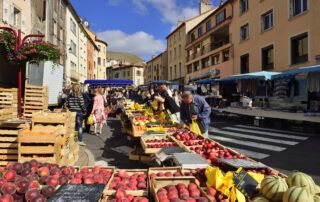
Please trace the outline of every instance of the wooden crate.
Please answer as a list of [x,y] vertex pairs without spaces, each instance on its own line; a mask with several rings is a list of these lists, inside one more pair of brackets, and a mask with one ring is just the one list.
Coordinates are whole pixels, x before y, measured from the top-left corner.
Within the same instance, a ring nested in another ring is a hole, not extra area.
[[32,123],[32,127],[33,129],[39,127],[49,127],[54,128],[61,129],[63,130],[65,134],[70,133],[74,133],[75,127],[76,118],[76,114],[77,113],[68,111],[66,112],[45,112],[41,111],[43,112],[38,112],[34,113],[32,119],[31,118]]
[[18,161],[23,162],[28,161],[32,159],[35,159],[40,162],[57,163],[57,159],[59,158],[59,150],[57,146],[61,140],[61,136],[56,130],[52,130],[46,129],[48,130],[23,130],[19,131],[18,140]]
[[[177,177],[173,178],[154,178],[151,183],[152,184],[151,189],[151,195],[152,195],[155,202],[159,202],[157,195],[157,191],[161,188],[162,188],[168,185],[174,185],[174,186],[180,183],[182,183],[186,185],[187,186],[191,183],[196,183],[195,178],[191,177],[188,178],[184,177],[178,178],[180,177]],[[209,202],[210,200],[207,194],[198,186],[199,191],[200,189],[201,195],[201,196],[207,198]]]
[[[106,196],[110,196],[115,194],[116,192],[116,190],[111,190],[109,189],[110,185],[113,180],[113,179],[120,170],[123,170],[127,172],[129,176],[136,174],[146,174],[144,175],[148,176],[148,173],[147,169],[116,169],[112,177],[109,181],[105,188],[104,192],[102,193]],[[149,184],[148,177],[147,177],[146,181],[147,185],[147,189],[143,190],[126,190],[126,193],[135,196],[148,196],[149,192],[148,193],[149,189],[148,190]]]
[[5,165],[9,162],[17,162],[18,160],[18,137],[19,131],[22,129],[16,128],[10,128],[0,127],[0,165]]
[[129,153],[129,160],[138,161],[144,162],[147,163],[154,161],[155,158],[154,155],[146,154],[141,154],[139,155],[135,149],[133,150]]
[[[148,145],[161,144],[168,143],[176,145],[177,144],[173,141],[172,141],[170,137],[164,134],[151,134],[153,135],[146,136],[142,136],[140,140],[141,145],[143,149],[146,154],[155,154],[159,152],[164,147],[156,148],[149,148]],[[146,141],[150,139],[157,140],[166,140],[166,142],[149,143]]]
[[15,116],[16,113],[14,108],[3,108],[5,109],[0,109],[0,123],[8,121],[16,118],[16,114]]
[[34,86],[28,85],[25,87],[24,106],[24,116],[28,118],[30,118],[32,117],[32,113],[40,111],[43,111],[48,109],[48,87],[46,86]]
[[17,88],[0,88],[0,109],[7,108],[12,108],[14,109],[14,113],[13,115],[17,116],[17,102],[18,104],[17,95]]

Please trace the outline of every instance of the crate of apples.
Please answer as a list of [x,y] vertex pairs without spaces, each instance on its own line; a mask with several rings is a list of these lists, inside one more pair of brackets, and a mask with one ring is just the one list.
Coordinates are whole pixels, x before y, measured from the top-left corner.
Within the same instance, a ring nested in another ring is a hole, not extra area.
[[124,190],[127,191],[125,192],[134,196],[146,196],[148,193],[148,179],[147,170],[117,170],[114,175],[112,179],[109,182],[104,191],[105,196],[106,195],[113,195],[115,194],[117,190]]
[[169,179],[163,178],[155,178],[152,182],[152,193],[156,202],[173,202],[177,201],[196,202],[209,202],[210,200],[206,193],[196,184],[194,178],[180,178],[182,179],[176,178]]
[[190,176],[188,177],[192,176],[196,178],[196,183],[201,187],[206,187],[206,183],[207,179],[205,173],[205,169],[183,169],[183,171],[182,172],[184,176]]
[[211,202],[229,202],[229,201],[228,197],[224,195],[217,190],[213,187],[207,187],[209,188],[205,188],[207,194],[210,199]]
[[177,146],[174,142],[165,135],[163,136],[159,136],[152,138],[141,138],[141,144],[143,149],[146,154],[153,154],[157,153],[162,149],[160,148],[168,147],[172,147]]
[[102,200],[101,198],[101,202],[149,202],[149,199],[145,196],[134,196],[130,194],[126,194],[128,193],[124,190],[117,190],[114,195],[110,196],[105,196]]
[[175,177],[179,177],[183,176],[181,167],[151,167],[153,168],[149,168],[148,173],[149,178],[149,182],[151,182],[153,178],[164,178],[168,177],[170,178]]

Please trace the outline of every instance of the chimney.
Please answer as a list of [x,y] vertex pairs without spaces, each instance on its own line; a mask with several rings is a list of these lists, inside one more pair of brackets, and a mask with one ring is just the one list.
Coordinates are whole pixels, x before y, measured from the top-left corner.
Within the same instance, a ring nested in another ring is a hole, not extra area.
[[200,5],[199,9],[200,15],[208,11],[212,8],[212,5],[211,0],[200,0]]

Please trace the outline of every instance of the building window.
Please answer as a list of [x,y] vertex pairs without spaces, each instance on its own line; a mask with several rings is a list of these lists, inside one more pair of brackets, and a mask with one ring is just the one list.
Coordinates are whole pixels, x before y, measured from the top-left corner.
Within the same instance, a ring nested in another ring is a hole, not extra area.
[[292,17],[298,15],[302,13],[308,9],[308,0],[290,0],[290,16]]
[[177,78],[177,69],[175,64],[174,67],[174,78]]
[[210,61],[209,57],[202,60],[202,69],[204,69],[210,66]]
[[273,10],[272,10],[270,11],[269,11],[266,13],[262,15],[261,19],[261,23],[262,27],[261,25],[262,31],[263,31],[267,30],[273,27]]
[[223,52],[223,62],[228,61],[230,58],[230,51],[228,50],[224,51]]
[[213,64],[211,65],[215,65],[219,64],[219,56],[220,58],[219,53],[218,55],[212,56],[211,60],[213,61],[211,63]]
[[249,4],[248,0],[240,0],[239,3],[240,14],[242,14],[246,12],[249,8]]
[[170,51],[169,58],[171,62],[172,59],[172,51],[170,49]]
[[274,49],[273,45],[266,47],[262,49],[262,70],[269,70],[274,68]]
[[19,9],[18,11],[18,9],[14,7],[13,12],[13,24],[16,28],[20,28],[21,22],[21,13]]
[[181,55],[181,50],[182,52],[181,44],[179,44],[179,58]]
[[139,70],[137,70],[136,73],[137,76],[141,76],[141,71]]
[[114,78],[117,78],[115,79],[119,78],[119,73],[118,72],[114,74]]
[[176,48],[174,48],[174,60],[176,57]]
[[206,31],[207,33],[210,29],[211,31],[212,26],[211,25],[211,20],[210,20],[206,22]]
[[248,73],[249,73],[249,54],[246,54],[240,57],[240,69],[241,67],[240,72],[241,74]]
[[128,71],[127,74],[128,78],[130,75],[130,71]]
[[195,34],[193,33],[191,33],[190,38],[190,39],[192,43],[195,39]]
[[75,43],[74,43],[72,39],[70,43],[70,49],[71,47],[70,52],[76,56],[77,52],[77,47]]
[[126,73],[127,72],[123,71],[123,77],[126,77]]
[[220,13],[216,15],[216,23],[217,25],[223,22],[226,18],[226,11],[224,8],[224,10],[220,12]]
[[198,71],[199,69],[199,64],[200,66],[199,62],[195,62],[197,63],[194,63],[194,72]]
[[172,72],[172,66],[170,66],[170,79],[174,78],[173,77]]
[[201,36],[203,32],[202,31],[202,27],[199,27],[198,30],[198,37],[200,37]]
[[192,73],[192,65],[188,65],[187,68],[187,72],[188,74]]
[[291,38],[291,63],[294,64],[302,63],[308,61],[308,33],[305,33],[298,36]]
[[248,39],[249,37],[249,24],[247,24],[243,25],[240,29],[240,41],[243,41]]
[[102,58],[98,57],[98,65],[101,65],[101,59]]
[[76,34],[76,23],[72,20],[74,19],[70,18],[70,29],[74,34],[75,36]]
[[182,66],[180,62],[179,64],[179,78],[183,77],[182,76]]

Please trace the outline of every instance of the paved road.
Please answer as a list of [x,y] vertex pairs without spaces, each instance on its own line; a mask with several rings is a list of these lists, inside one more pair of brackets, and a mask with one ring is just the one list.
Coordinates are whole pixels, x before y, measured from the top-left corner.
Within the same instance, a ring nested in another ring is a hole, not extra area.
[[298,170],[312,175],[315,180],[320,184],[320,134],[317,135],[300,132],[296,132],[266,128],[257,127],[252,125],[242,124],[238,122],[222,121],[217,120],[213,122],[209,130],[210,137],[215,140],[226,146],[233,148],[233,149],[283,172],[284,173],[288,173],[293,170]]

